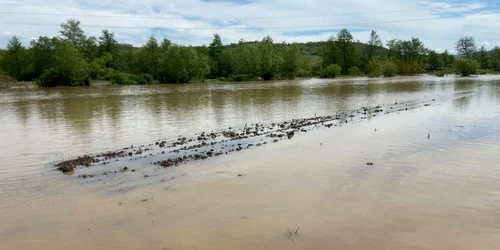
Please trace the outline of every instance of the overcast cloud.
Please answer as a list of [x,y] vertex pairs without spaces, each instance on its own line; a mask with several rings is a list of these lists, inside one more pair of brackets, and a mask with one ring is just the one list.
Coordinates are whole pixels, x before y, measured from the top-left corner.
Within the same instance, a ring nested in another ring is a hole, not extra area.
[[[384,41],[395,38],[406,39],[417,36],[430,48],[440,51],[453,50],[455,39],[465,35],[474,36],[479,44],[484,44],[489,48],[500,43],[500,13],[500,4],[493,0],[469,2],[462,0],[443,0],[439,1],[427,0],[252,0],[87,0],[0,0],[0,48],[4,48],[12,34],[22,38],[26,45],[30,40],[39,36],[53,36],[58,34],[59,24],[70,18],[78,18],[82,23],[82,27],[88,36],[99,36],[101,29],[108,29],[114,31],[119,42],[130,43],[137,46],[143,44],[149,35],[153,35],[160,39],[165,37],[176,43],[191,45],[209,44],[214,33],[219,33],[226,44],[243,39],[247,41],[259,40],[270,34],[276,42],[298,42],[326,40],[343,28],[349,29],[357,40],[366,41],[371,29],[377,30]],[[25,13],[46,13],[52,15],[38,15]]]

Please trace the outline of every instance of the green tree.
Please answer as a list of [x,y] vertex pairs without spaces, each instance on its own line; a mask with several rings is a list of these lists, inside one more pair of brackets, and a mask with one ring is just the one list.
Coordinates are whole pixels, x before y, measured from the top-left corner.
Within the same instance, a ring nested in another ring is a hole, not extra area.
[[172,44],[172,43],[169,39],[165,38],[164,38],[161,43],[160,47],[162,48],[160,49],[167,50],[169,49]]
[[223,50],[223,46],[221,38],[218,34],[214,34],[213,42],[209,45],[208,50],[208,54],[211,60],[211,73],[212,77],[220,77],[221,75],[221,69],[222,67],[221,62],[222,64],[221,58]]
[[321,55],[322,53],[322,65],[323,67],[327,67],[332,64],[338,64],[340,61],[340,53],[339,48],[336,37],[332,36],[328,40],[322,50]]
[[439,54],[432,50],[432,51],[429,52],[428,59],[427,64],[428,62],[428,68],[431,70],[437,70],[442,68],[442,62],[440,57]]
[[55,66],[55,54],[58,38],[40,37],[36,40],[31,40],[31,50],[33,54],[33,58],[34,68],[35,77],[39,77],[44,71],[49,69]]
[[278,73],[278,69],[280,64],[278,56],[273,40],[269,35],[260,42],[258,48],[259,52],[258,54],[260,58],[260,73],[261,77],[265,80],[270,80]]
[[450,54],[449,54],[448,50],[444,50],[446,51],[441,55],[442,57],[442,61],[443,65],[445,68],[449,68],[453,66],[454,60],[454,56]]
[[88,64],[85,61],[79,50],[71,42],[64,40],[57,42],[55,54],[55,66],[50,69],[45,71],[39,78],[39,85],[44,86],[52,86],[67,85],[71,86],[80,85],[88,85],[90,76]]
[[369,61],[373,60],[373,59],[378,57],[383,44],[380,38],[380,37],[375,30],[372,30],[369,39],[365,48],[364,56],[365,60],[365,65],[367,65]]
[[163,55],[163,59],[161,60],[160,69],[161,80],[165,82],[176,83],[188,83],[195,79],[203,81],[208,74],[210,73],[209,60],[207,56],[198,52],[195,48],[176,45],[172,45]]
[[151,74],[156,80],[158,77],[159,60],[160,52],[160,47],[157,40],[154,36],[150,36],[148,40],[144,46],[139,50],[134,52],[133,57],[134,62],[133,64],[134,72],[137,74]]
[[18,80],[22,80],[28,63],[27,52],[20,40],[17,36],[13,36],[9,41],[7,45],[7,49],[5,53],[1,64],[3,69],[12,77],[16,78]]
[[109,31],[110,30],[102,30],[102,34],[99,38],[98,43],[100,55],[101,56],[104,54],[108,53],[112,55],[115,55],[118,49],[118,43],[115,38],[115,34],[114,33]]
[[337,35],[337,40],[338,42],[341,55],[340,60],[341,58],[340,63],[342,68],[342,72],[343,74],[347,74],[348,73],[348,69],[352,66],[354,66],[354,56],[355,54],[354,39],[350,32],[346,29],[342,29]]
[[485,46],[483,44],[480,49],[477,52],[474,57],[475,57],[476,61],[478,61],[481,68],[483,69],[487,69],[490,67],[489,64],[489,54]]
[[282,72],[286,78],[292,78],[295,76],[299,69],[301,60],[301,55],[299,50],[297,46],[295,45],[290,45],[285,48],[283,55]]
[[460,58],[456,60],[454,65],[456,70],[457,70],[457,74],[459,74],[462,76],[469,76],[473,74],[476,74],[480,66],[478,62],[474,59],[464,58]]
[[86,37],[83,30],[80,27],[80,21],[79,21],[75,19],[68,19],[66,23],[62,23],[60,27],[62,28],[59,32],[60,36],[61,39],[69,42],[73,44],[78,49],[82,48],[87,41]]
[[495,46],[491,51],[491,64],[494,70],[496,71],[500,71],[500,48],[497,46]]
[[471,58],[476,50],[476,43],[474,38],[470,36],[465,36],[460,38],[459,39],[455,44],[455,48],[458,54],[464,57]]

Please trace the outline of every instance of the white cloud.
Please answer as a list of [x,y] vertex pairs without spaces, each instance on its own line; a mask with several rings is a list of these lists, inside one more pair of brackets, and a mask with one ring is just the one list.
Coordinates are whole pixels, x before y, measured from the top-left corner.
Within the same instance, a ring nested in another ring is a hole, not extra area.
[[[377,29],[383,40],[398,38],[407,39],[411,37],[419,37],[429,48],[443,50],[453,50],[456,38],[465,35],[474,36],[479,44],[485,42],[492,44],[499,43],[495,35],[500,29],[500,14],[493,14],[494,10],[488,7],[486,2],[464,3],[453,3],[449,1],[375,0],[278,0],[270,1],[256,0],[252,3],[244,4],[230,4],[226,1],[209,2],[198,0],[145,0],[141,1],[131,0],[118,1],[114,0],[46,0],[42,2],[38,0],[6,0],[17,4],[7,4],[2,8],[0,18],[0,30],[19,36],[26,41],[40,35],[55,36],[60,28],[56,25],[21,25],[17,23],[44,24],[59,24],[71,16],[79,19],[88,35],[99,36],[101,29],[108,28],[116,33],[117,38],[121,41],[138,45],[143,43],[154,30],[143,28],[118,28],[114,26],[137,27],[158,27],[170,29],[163,34],[173,41],[179,43],[197,45],[210,43],[213,33],[219,33],[225,43],[236,42],[242,38],[248,41],[258,40],[267,35],[272,35],[275,41],[300,42],[325,40],[335,32],[323,32],[311,33],[301,36],[284,35],[284,32],[294,31],[336,29],[347,28],[353,30],[354,38],[366,42],[370,29]],[[60,15],[33,15],[7,14],[12,13],[51,13]],[[433,19],[407,22],[392,22],[415,19]],[[7,39],[0,39],[0,47],[5,47]],[[137,18],[138,17],[178,18],[177,19]],[[287,29],[273,29],[273,27],[287,27]],[[353,13],[366,13],[361,15],[347,15]],[[243,28],[261,28],[249,30]],[[305,29],[296,27],[311,27]],[[110,16],[123,16],[118,18]]]

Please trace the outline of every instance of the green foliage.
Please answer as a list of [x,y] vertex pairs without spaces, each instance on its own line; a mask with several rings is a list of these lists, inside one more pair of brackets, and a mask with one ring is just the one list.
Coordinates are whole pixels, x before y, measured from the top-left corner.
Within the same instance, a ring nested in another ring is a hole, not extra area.
[[117,72],[113,71],[108,75],[106,80],[108,80],[113,83],[115,84],[124,85],[131,85],[136,84],[138,83],[138,79],[136,75],[134,74],[127,73],[121,72]]
[[292,45],[285,47],[283,54],[282,67],[281,65],[282,70],[281,71],[284,77],[289,78],[293,78],[298,73],[301,61],[302,60],[300,52],[297,46]]
[[62,40],[70,42],[72,44],[77,48],[83,48],[87,42],[86,35],[85,37],[84,32],[80,27],[80,21],[79,21],[75,19],[70,19],[65,23],[61,24],[61,30],[59,31],[60,37]]
[[480,50],[475,53],[474,56],[474,57],[479,64],[481,69],[488,69],[490,65],[490,59],[487,51],[484,45],[482,46],[481,46]]
[[72,79],[72,76],[67,74],[67,73],[56,68],[52,68],[48,70],[47,70],[41,75],[37,81],[38,85],[44,87],[66,86],[70,86],[73,85],[74,79]]
[[46,70],[51,68],[55,66],[56,61],[55,60],[55,54],[58,38],[40,37],[36,40],[31,40],[31,50],[33,57],[34,68],[34,72],[35,76],[39,76]]
[[4,54],[0,65],[10,76],[18,80],[23,80],[29,77],[33,69],[31,63],[30,55],[23,45],[18,37],[14,36],[9,41],[7,46],[7,50]]
[[445,71],[440,71],[442,70],[438,71],[435,71],[434,74],[439,77],[444,77],[445,75]]
[[479,68],[480,67],[478,62],[474,59],[465,58],[461,58],[456,60],[454,65],[456,70],[457,74],[460,74],[462,76],[469,76],[473,74],[476,74]]
[[362,74],[360,68],[356,66],[354,66],[350,68],[348,72],[349,75],[354,76],[361,76]]
[[[466,68],[465,74],[488,72],[490,70],[500,70],[500,49],[496,47],[490,51],[483,47],[476,51],[474,38],[470,37],[462,37],[456,44],[457,50],[466,58],[475,58],[484,71],[470,70],[466,66],[478,66],[473,63],[455,62],[455,56],[446,51],[441,54],[426,48],[418,38],[403,40],[394,39],[387,42],[387,48],[382,47],[382,41],[376,31],[372,31],[366,45],[355,41],[351,33],[345,28],[327,41],[290,44],[284,42],[276,43],[268,36],[259,41],[246,42],[242,40],[236,44],[223,45],[221,36],[215,34],[212,42],[207,46],[186,47],[174,44],[165,37],[160,42],[152,35],[142,47],[136,48],[131,45],[118,43],[113,32],[104,29],[98,38],[86,36],[78,20],[71,19],[63,23],[58,38],[41,37],[32,41],[29,48],[25,48],[17,37],[12,38],[6,50],[0,50],[0,66],[9,76],[19,80],[27,80],[38,79],[40,86],[75,85],[89,84],[90,79],[107,79],[118,84],[149,84],[154,82],[171,83],[187,83],[195,81],[204,81],[206,77],[236,81],[264,79],[264,80],[314,76],[327,77],[336,77],[341,74],[378,76],[411,75],[423,73],[424,69],[447,71],[457,64],[461,69]],[[435,74],[441,75],[442,71]]]
[[221,37],[217,34],[214,34],[214,38],[212,43],[209,45],[208,52],[209,57],[211,61],[210,60],[210,65],[211,75],[213,76],[217,76],[221,74],[222,68],[222,60],[223,46]]
[[271,37],[267,36],[259,43],[258,50],[258,54],[260,58],[260,73],[261,77],[265,80],[269,80],[273,78],[277,74],[280,64],[280,59],[277,53]]
[[436,51],[431,51],[428,56],[428,60],[427,61],[428,65],[428,69],[433,70],[437,70],[442,68],[443,66],[441,59],[441,58],[438,53],[434,52]]
[[0,83],[9,83],[14,82],[17,80],[13,78],[7,74],[8,73],[2,70],[0,70]]
[[404,75],[411,75],[422,74],[425,72],[425,68],[423,64],[419,61],[415,60],[409,60],[407,61],[400,61],[397,66],[397,67],[399,74]]
[[497,46],[496,46],[492,49],[491,54],[491,63],[492,69],[496,71],[500,71],[500,48]]
[[398,66],[391,60],[387,59],[385,60],[373,60],[369,62],[368,67],[368,72],[370,77],[377,77],[381,76],[390,77],[396,76],[398,73]]
[[71,42],[67,41],[59,41],[57,44],[55,54],[55,67],[47,70],[39,77],[38,82],[39,85],[48,87],[57,86],[65,86],[88,85],[90,80],[90,71],[89,66],[85,61],[79,52]]
[[325,68],[321,71],[320,76],[322,78],[334,78],[341,75],[342,70],[340,66],[336,64],[332,64]]
[[174,45],[169,48],[160,61],[160,81],[172,83],[188,83],[194,80],[204,80],[205,78],[210,72],[209,60],[207,56],[198,52],[194,47],[187,47],[176,45]]
[[448,68],[453,67],[455,57],[453,55],[449,54],[448,50],[444,50],[446,51],[442,54],[441,53],[441,58],[442,64],[444,68]]

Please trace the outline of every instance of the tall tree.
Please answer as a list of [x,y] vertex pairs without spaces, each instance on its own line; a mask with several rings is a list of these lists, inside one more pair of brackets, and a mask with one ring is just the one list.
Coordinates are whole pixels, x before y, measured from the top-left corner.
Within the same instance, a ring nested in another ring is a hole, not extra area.
[[496,71],[500,71],[500,48],[497,46],[495,46],[491,51],[491,64],[494,70]]
[[475,39],[471,36],[465,36],[460,38],[459,39],[455,44],[455,48],[458,54],[465,57],[471,58],[476,50],[476,44]]
[[164,38],[161,43],[160,47],[164,50],[167,50],[172,44],[173,43],[169,40],[170,39]]
[[214,34],[213,42],[209,45],[208,50],[208,54],[211,60],[211,73],[212,77],[217,77],[221,76],[221,58],[223,50],[223,46],[221,38],[219,34]]
[[9,41],[7,45],[7,49],[3,58],[2,66],[9,75],[21,81],[23,77],[23,71],[26,67],[27,61],[26,57],[27,53],[20,40],[17,36],[13,36]]
[[428,63],[428,68],[431,70],[437,70],[442,68],[442,62],[440,57],[439,54],[432,50],[432,51],[429,52],[427,63]]
[[354,66],[354,53],[355,55],[354,39],[350,32],[346,29],[342,29],[337,35],[337,40],[339,45],[341,56],[341,62],[342,72],[343,74],[347,74],[351,66]]
[[328,40],[325,45],[322,49],[322,65],[323,67],[327,67],[330,65],[334,64],[338,64],[340,60],[340,56],[339,47],[337,41],[337,37],[333,36],[328,39]]
[[118,48],[118,43],[115,38],[115,34],[114,33],[109,31],[110,30],[102,30],[102,33],[98,40],[100,54],[101,56],[106,53],[109,53],[113,55],[117,52]]
[[278,56],[273,40],[269,35],[260,42],[258,47],[260,60],[260,69],[261,77],[265,80],[270,80],[275,76],[278,71],[279,65],[280,64]]
[[282,71],[285,76],[289,78],[293,78],[297,72],[299,68],[301,54],[297,46],[295,45],[287,45],[285,49],[283,55]]
[[379,52],[383,45],[382,41],[381,41],[380,37],[375,30],[372,30],[365,50],[365,62],[367,63],[373,59],[378,56]]
[[31,40],[31,50],[33,54],[34,72],[36,77],[40,76],[44,71],[49,69],[55,66],[55,53],[57,45],[58,39],[56,38],[40,37],[36,40]]
[[452,67],[454,62],[454,56],[447,51],[449,50],[445,50],[445,52],[441,55],[442,57],[442,62],[444,67],[447,68]]
[[476,60],[478,61],[481,68],[484,69],[488,69],[489,67],[489,54],[485,46],[486,45],[482,45],[475,55]]
[[62,23],[60,27],[61,27],[61,30],[59,31],[60,37],[63,40],[69,41],[71,43],[77,48],[79,49],[83,47],[87,40],[83,30],[80,27],[80,21],[76,19],[68,19],[66,23]]

